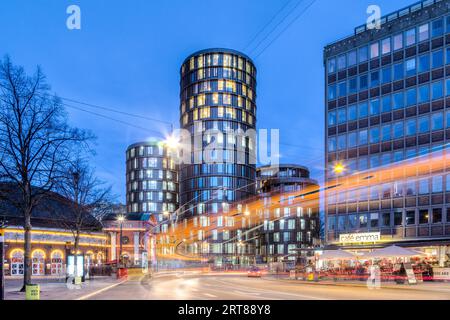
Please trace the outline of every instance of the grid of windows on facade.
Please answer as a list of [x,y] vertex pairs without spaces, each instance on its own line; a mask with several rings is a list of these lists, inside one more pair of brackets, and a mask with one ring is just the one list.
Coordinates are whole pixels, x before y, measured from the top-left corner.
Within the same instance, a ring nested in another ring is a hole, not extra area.
[[181,104],[180,109],[182,117],[181,121],[183,125],[199,120],[206,119],[226,119],[235,120],[253,126],[255,125],[256,107],[256,70],[252,63],[247,59],[231,53],[204,53],[192,57],[182,66],[181,77]]
[[419,227],[420,236],[429,236],[429,229],[432,228],[433,236],[445,235],[441,224],[445,221],[450,221],[450,208],[441,206],[434,206],[432,207],[415,208],[413,207],[405,209],[399,208],[398,210],[382,212],[370,212],[346,214],[342,214],[330,215],[327,217],[328,231],[334,233],[335,231],[342,232],[369,231],[389,230],[394,227],[405,227],[405,237],[412,237],[416,236],[416,227]]
[[[187,58],[181,67],[180,98],[180,126],[190,132],[193,141],[199,137],[203,143],[201,150],[192,149],[190,153],[191,164],[180,166],[180,205],[186,204],[185,213],[194,215],[200,211],[197,205],[200,202],[209,202],[204,206],[207,213],[218,213],[222,202],[229,202],[241,200],[255,194],[255,162],[254,157],[256,140],[248,129],[255,130],[256,120],[256,69],[250,59],[244,55],[232,50],[224,49],[211,49],[200,51]],[[205,148],[212,143],[216,145],[213,151]]]
[[[450,119],[450,50],[450,16],[431,19],[381,39],[326,59],[326,98],[327,160],[328,164],[327,179],[345,179],[345,175],[375,168],[433,153],[438,154],[442,152],[449,137]],[[432,176],[411,175],[406,179],[389,183],[374,183],[361,186],[357,189],[336,193],[327,191],[327,227],[330,234],[350,231],[357,232],[386,230],[387,234],[397,233],[399,237],[441,236],[449,233],[444,223],[450,223],[449,209],[444,205],[450,201],[450,175],[443,172]],[[337,162],[345,166],[344,177],[337,176],[333,169]]]
[[420,141],[410,148],[359,159],[358,161],[349,161],[351,169],[362,170],[403,160],[433,150],[429,140],[432,132],[431,142],[439,143],[445,139],[444,130],[450,127],[450,112],[446,111],[445,97],[450,96],[450,69],[445,67],[450,64],[450,46],[444,46],[444,31],[449,31],[450,17],[433,20],[395,35],[330,59],[327,63],[328,82],[327,97],[327,121],[328,129],[327,152],[332,153],[365,146],[418,137]]
[[[276,208],[272,210],[266,209],[261,209],[264,218],[263,227],[261,233],[262,236],[261,241],[262,246],[261,251],[262,256],[286,256],[290,255],[287,259],[294,260],[297,258],[293,249],[308,248],[314,245],[319,236],[318,232],[319,220],[318,213],[318,208],[298,207],[284,207],[282,208]],[[269,262],[274,260],[269,258]]]
[[157,219],[162,221],[164,212],[173,212],[177,209],[178,197],[178,175],[177,168],[173,160],[168,157],[165,148],[160,144],[136,144],[129,147],[126,153],[126,164],[127,204],[127,211],[131,213],[158,214]]

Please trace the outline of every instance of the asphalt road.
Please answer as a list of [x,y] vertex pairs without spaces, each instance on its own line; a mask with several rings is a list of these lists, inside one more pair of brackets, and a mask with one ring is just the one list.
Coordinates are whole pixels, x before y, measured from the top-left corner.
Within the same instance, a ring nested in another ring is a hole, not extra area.
[[332,299],[337,300],[347,299],[352,300],[389,300],[393,299],[420,300],[430,299],[435,300],[450,300],[450,284],[429,285],[425,284],[414,286],[403,285],[384,287],[378,290],[370,290],[364,286],[355,286],[327,285],[308,283],[301,283],[294,281],[278,280],[270,278],[248,278],[244,275],[220,275],[186,274],[180,273],[178,274],[159,275],[150,280],[143,277],[132,277],[127,281],[121,284],[100,292],[95,292],[83,299],[102,300],[228,300],[326,300]]

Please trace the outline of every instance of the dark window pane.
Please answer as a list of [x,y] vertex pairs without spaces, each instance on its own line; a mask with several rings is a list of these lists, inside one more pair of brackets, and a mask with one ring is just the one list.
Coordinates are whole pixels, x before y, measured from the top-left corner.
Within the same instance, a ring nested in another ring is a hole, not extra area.
[[442,221],[442,209],[440,208],[434,208],[432,212],[433,212],[432,219],[433,219],[432,222],[435,223],[441,223]]
[[423,210],[420,210],[419,213],[419,223],[421,224],[425,224],[429,223],[429,213],[427,209]]

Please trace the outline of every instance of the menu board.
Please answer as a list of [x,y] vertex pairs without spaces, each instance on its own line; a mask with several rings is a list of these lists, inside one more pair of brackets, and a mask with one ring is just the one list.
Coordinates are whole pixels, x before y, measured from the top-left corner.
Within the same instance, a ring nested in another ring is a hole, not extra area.
[[417,280],[414,273],[411,263],[404,263],[404,266],[406,273],[409,285],[410,284],[417,284]]

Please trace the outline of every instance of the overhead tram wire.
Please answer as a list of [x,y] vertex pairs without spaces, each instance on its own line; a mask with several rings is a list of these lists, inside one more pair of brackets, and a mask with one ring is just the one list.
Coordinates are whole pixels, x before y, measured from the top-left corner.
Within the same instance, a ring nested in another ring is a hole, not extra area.
[[259,35],[263,33],[266,29],[276,18],[292,1],[293,0],[288,0],[275,15],[271,18],[269,22],[264,25],[263,28],[258,31],[255,35],[243,49],[244,53],[246,49],[250,47],[253,42],[257,39]]
[[264,36],[250,52],[256,52],[258,47],[277,29],[297,8],[304,0],[299,0],[296,4],[280,21],[273,27],[269,33]]
[[255,57],[254,55],[255,60],[257,58],[269,47],[295,22],[313,5],[316,1],[317,0],[312,0],[311,3],[308,4],[285,28],[274,38],[269,42],[267,46],[264,47],[262,51],[260,51]]
[[135,114],[128,112],[121,111],[115,108],[108,107],[95,104],[93,104],[69,98],[59,97],[62,100],[68,101],[74,103],[90,107],[107,111],[132,117],[145,120],[159,122],[170,126],[171,127],[171,131],[173,131],[173,123],[166,121],[146,116],[142,115]]
[[81,111],[87,113],[100,117],[128,126],[138,129],[153,133],[157,133],[157,134],[162,136],[161,132],[142,127],[125,121],[113,118],[106,115],[91,111],[75,106],[64,103],[62,103],[64,106]]

